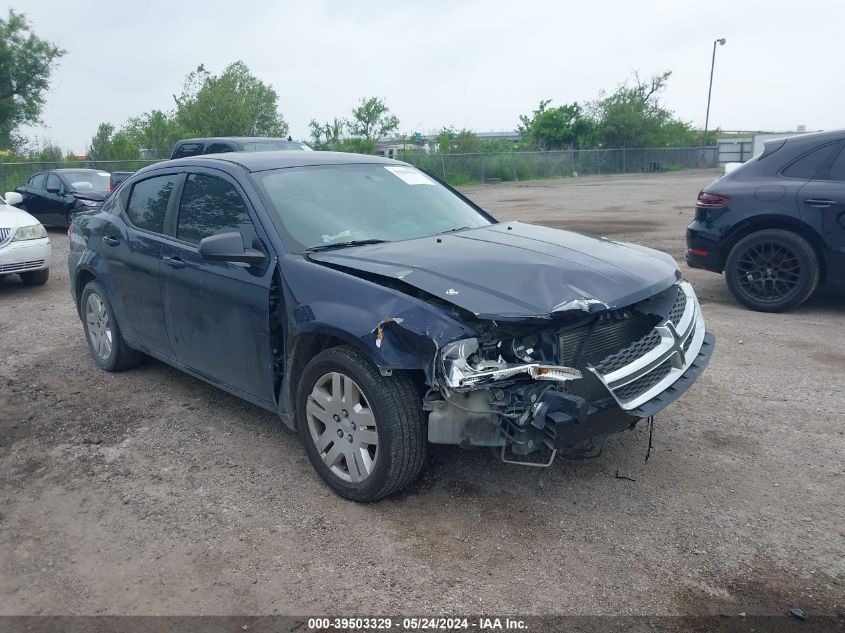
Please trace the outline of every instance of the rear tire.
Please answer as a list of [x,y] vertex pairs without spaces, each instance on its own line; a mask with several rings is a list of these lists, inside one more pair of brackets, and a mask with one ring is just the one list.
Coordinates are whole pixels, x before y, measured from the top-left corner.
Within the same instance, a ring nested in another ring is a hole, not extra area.
[[123,338],[103,286],[97,281],[90,281],[83,290],[80,303],[80,310],[90,353],[99,367],[105,371],[114,372],[136,367],[143,359],[143,353],[129,347]]
[[820,269],[817,254],[811,245],[802,237],[790,231],[779,229],[765,229],[751,234],[741,239],[731,250],[726,261],[724,274],[728,288],[739,302],[752,310],[764,312],[781,312],[800,305],[812,295],[820,281]]
[[49,268],[33,271],[24,272],[19,274],[22,281],[25,285],[33,286],[36,285],[43,285],[49,280]]
[[415,384],[407,374],[399,371],[385,377],[361,352],[347,346],[328,349],[315,356],[304,369],[297,388],[296,415],[299,433],[310,461],[324,481],[340,496],[357,501],[375,501],[402,489],[418,475],[425,457],[426,441],[422,400]]

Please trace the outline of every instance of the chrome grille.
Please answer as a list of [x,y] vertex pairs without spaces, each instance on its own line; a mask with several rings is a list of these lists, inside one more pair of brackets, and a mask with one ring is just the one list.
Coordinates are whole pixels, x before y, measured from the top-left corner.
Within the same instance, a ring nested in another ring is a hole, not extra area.
[[678,285],[678,295],[666,319],[655,326],[653,330],[625,348],[605,358],[601,362],[588,365],[588,369],[616,400],[620,407],[626,410],[635,409],[666,389],[686,371],[700,350],[705,334],[704,321],[694,292],[690,284],[683,282]]
[[668,375],[672,367],[671,361],[667,360],[650,372],[639,378],[615,390],[614,393],[620,400],[631,400],[641,393],[652,387]]
[[7,273],[20,272],[39,268],[43,266],[45,260],[31,260],[33,261],[18,262],[10,264],[0,265],[0,273]]
[[677,290],[677,294],[675,302],[668,316],[669,320],[676,326],[678,325],[686,309],[687,297],[683,289],[679,286]]
[[5,242],[9,240],[12,234],[12,229],[5,227],[0,227],[0,245],[4,244]]

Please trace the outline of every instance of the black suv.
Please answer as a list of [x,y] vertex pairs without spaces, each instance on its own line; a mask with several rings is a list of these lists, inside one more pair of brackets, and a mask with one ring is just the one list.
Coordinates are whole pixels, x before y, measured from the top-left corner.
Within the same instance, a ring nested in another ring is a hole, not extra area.
[[304,143],[287,138],[255,137],[215,137],[211,138],[194,138],[181,140],[176,143],[170,159],[182,158],[207,154],[234,152],[273,151],[282,150],[298,150],[311,151],[310,147]]
[[686,262],[691,266],[725,274],[727,286],[738,301],[751,309],[768,312],[787,310],[804,302],[822,281],[845,282],[845,130],[799,135],[766,142],[762,153],[709,185],[699,194],[694,221],[688,226]]

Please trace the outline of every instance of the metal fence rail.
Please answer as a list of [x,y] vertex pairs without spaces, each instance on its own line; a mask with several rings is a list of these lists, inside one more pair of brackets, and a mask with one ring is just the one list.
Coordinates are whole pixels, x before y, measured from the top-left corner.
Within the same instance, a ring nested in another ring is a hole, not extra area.
[[[717,147],[690,148],[598,149],[461,154],[400,152],[398,158],[432,173],[453,185],[502,181],[516,181],[549,178],[571,177],[581,175],[656,172],[718,166]],[[94,168],[106,171],[135,171],[143,167],[161,161],[156,159],[141,160],[101,161],[17,162],[0,162],[0,193],[11,190],[24,184],[33,174],[58,168]]]
[[616,174],[673,171],[685,169],[717,167],[717,147],[675,148],[607,149],[496,153],[453,154],[401,152],[398,158],[433,173],[447,182],[454,185],[496,181],[513,181],[601,174]]

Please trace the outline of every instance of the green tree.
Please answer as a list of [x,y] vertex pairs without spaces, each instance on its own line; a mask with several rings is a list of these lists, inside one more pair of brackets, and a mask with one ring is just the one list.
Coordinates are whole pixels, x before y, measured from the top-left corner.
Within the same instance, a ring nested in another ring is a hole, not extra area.
[[175,122],[186,136],[285,136],[289,127],[278,110],[278,96],[271,85],[265,84],[252,74],[244,62],[236,61],[228,66],[220,76],[211,75],[202,64],[186,77],[182,94],[174,97],[176,104]]
[[62,149],[48,140],[44,140],[43,143],[37,146],[30,151],[27,158],[31,161],[44,162],[62,162],[64,158],[64,153]]
[[341,143],[345,123],[342,119],[334,118],[332,122],[328,122],[323,125],[319,123],[314,119],[309,122],[310,136],[311,147],[316,150],[324,150],[333,149]]
[[143,149],[152,150],[161,158],[167,158],[177,140],[182,137],[174,116],[157,109],[130,119],[126,124],[123,129],[136,145]]
[[111,123],[101,123],[98,128],[92,140],[87,153],[94,161],[121,160],[131,160],[140,158],[139,147],[126,131],[116,131]]
[[67,52],[55,45],[36,36],[24,15],[9,9],[7,20],[0,19],[0,149],[20,150],[25,141],[18,131],[21,126],[39,123],[52,73],[58,61]]
[[577,148],[588,144],[593,132],[593,123],[577,102],[553,108],[548,107],[551,99],[541,101],[537,109],[533,111],[531,116],[521,115],[518,130],[522,138],[528,145],[537,149],[546,150]]
[[464,129],[457,131],[452,127],[447,127],[442,129],[438,135],[437,140],[438,151],[442,153],[461,154],[479,153],[481,150],[481,142],[478,136],[470,130]]
[[625,82],[609,95],[601,97],[591,105],[596,127],[596,141],[606,147],[647,147],[696,145],[696,133],[690,124],[677,119],[672,111],[662,106],[659,100],[659,95],[665,88],[672,71],[666,71],[643,81],[636,72],[633,76],[633,82]]
[[370,141],[375,142],[395,132],[399,126],[399,120],[396,116],[391,114],[389,109],[382,99],[374,97],[366,99],[362,98],[358,106],[352,110],[352,118],[346,122],[347,129],[352,137],[362,138]]

